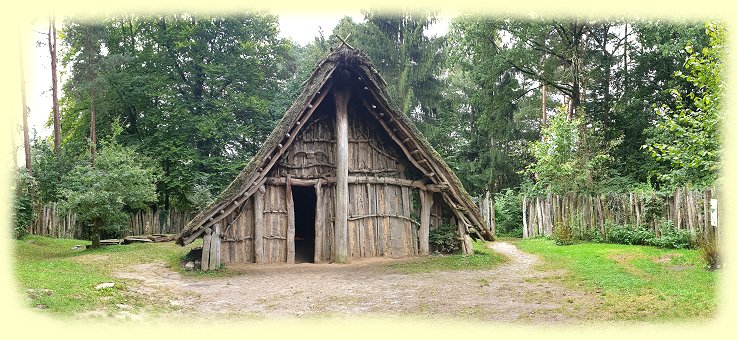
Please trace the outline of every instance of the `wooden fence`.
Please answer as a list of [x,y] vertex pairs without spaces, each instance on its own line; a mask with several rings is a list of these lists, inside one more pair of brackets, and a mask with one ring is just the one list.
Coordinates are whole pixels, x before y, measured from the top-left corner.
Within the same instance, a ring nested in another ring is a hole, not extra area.
[[476,204],[480,211],[483,219],[486,224],[490,229],[492,235],[496,236],[496,226],[494,204],[493,196],[491,195],[489,191],[486,191],[484,195],[476,198]]
[[604,235],[608,224],[646,225],[654,229],[656,236],[660,234],[660,224],[665,220],[672,221],[675,228],[688,230],[695,233],[710,229],[719,234],[717,223],[715,192],[710,189],[699,191],[678,188],[671,195],[634,193],[612,194],[594,196],[576,193],[568,193],[564,195],[548,195],[544,197],[524,197],[522,203],[523,237],[552,236],[554,225],[564,222],[573,227],[574,233],[582,234],[596,232]]
[[[162,217],[160,209],[153,211],[142,211],[130,215],[128,219],[128,226],[122,236],[153,234],[178,234],[193,216],[188,212],[182,212],[175,210],[170,210]],[[81,238],[81,233],[82,229],[80,223],[73,212],[62,213],[55,203],[35,207],[35,217],[33,225],[29,227],[29,234],[46,236],[58,238]]]

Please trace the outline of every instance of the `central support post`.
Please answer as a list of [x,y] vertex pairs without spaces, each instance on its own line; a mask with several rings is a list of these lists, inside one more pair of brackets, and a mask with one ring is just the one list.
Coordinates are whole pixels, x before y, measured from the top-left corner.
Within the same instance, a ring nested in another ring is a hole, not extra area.
[[335,222],[334,226],[335,250],[333,261],[337,263],[345,263],[349,262],[348,246],[348,162],[349,153],[348,132],[348,121],[347,112],[350,93],[344,89],[337,88],[334,93],[336,112],[335,124],[336,134],[336,182],[335,205]]

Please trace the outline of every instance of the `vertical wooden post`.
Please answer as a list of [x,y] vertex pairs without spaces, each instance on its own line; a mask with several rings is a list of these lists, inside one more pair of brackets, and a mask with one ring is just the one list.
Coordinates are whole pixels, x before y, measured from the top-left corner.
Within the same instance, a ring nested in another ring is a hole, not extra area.
[[204,233],[203,242],[202,254],[201,261],[201,270],[205,271],[209,270],[209,262],[211,242],[211,229],[207,228]]
[[527,238],[529,237],[528,226],[528,222],[527,224],[528,219],[527,198],[526,196],[523,196],[522,205],[522,210],[523,234],[523,238]]
[[336,108],[335,128],[336,132],[336,178],[334,239],[335,237],[335,253],[333,257],[335,263],[346,263],[349,261],[348,256],[348,226],[347,222],[348,214],[348,159],[349,155],[347,106],[350,93],[342,89],[338,89],[334,92]]
[[430,217],[431,209],[433,205],[434,196],[432,191],[421,190],[420,193],[421,207],[420,222],[419,245],[419,255],[423,256],[425,255],[429,255],[429,229]]
[[294,204],[291,185],[291,175],[287,174],[286,181],[286,199],[287,217],[288,223],[286,239],[287,247],[287,264],[294,264],[295,260],[295,246],[294,242],[295,230],[295,225]]
[[254,254],[256,263],[264,263],[263,252],[263,213],[264,207],[262,187],[253,193],[254,205]]
[[488,201],[487,206],[489,210],[489,216],[490,224],[489,226],[491,233],[492,236],[496,237],[496,225],[495,216],[494,199],[492,195],[491,196],[487,190],[487,197]]
[[315,240],[314,259],[314,263],[319,263],[321,259],[322,255],[323,226],[323,209],[324,209],[322,201],[323,200],[322,195],[321,181],[318,180],[315,186],[316,201],[315,214]]
[[219,269],[220,265],[220,242],[221,240],[220,236],[221,230],[220,223],[215,223],[213,232],[211,236],[210,243],[209,270],[214,270]]

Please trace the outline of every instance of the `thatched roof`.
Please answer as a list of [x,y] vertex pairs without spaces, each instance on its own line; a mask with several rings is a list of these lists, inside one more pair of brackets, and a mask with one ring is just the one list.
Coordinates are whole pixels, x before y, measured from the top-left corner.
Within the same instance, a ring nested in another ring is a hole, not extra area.
[[[391,104],[384,89],[386,83],[376,70],[367,55],[357,49],[342,46],[332,52],[316,66],[308,80],[304,82],[301,92],[254,157],[240,173],[216,199],[208,205],[187,224],[175,241],[182,246],[189,243],[201,234],[207,223],[228,215],[234,205],[242,205],[246,198],[261,185],[258,181],[264,177],[274,163],[273,159],[280,155],[279,151],[289,147],[289,132],[299,128],[300,120],[307,112],[311,113],[314,109],[312,103],[318,104],[335,81],[340,81],[348,73],[358,75],[378,106],[387,117],[386,124],[393,124],[407,133],[416,146],[426,155],[425,160],[438,170],[432,181],[448,188],[443,194],[445,201],[467,220],[468,227],[475,227],[477,232],[490,241],[493,237],[484,223],[479,211],[457,177],[411,121]],[[412,155],[405,155],[411,159]]]

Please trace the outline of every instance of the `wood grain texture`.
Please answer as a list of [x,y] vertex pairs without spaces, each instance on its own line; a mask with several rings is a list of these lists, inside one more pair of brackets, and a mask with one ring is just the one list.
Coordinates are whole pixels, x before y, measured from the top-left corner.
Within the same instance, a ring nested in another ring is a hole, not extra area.
[[334,235],[335,251],[333,258],[334,262],[341,263],[345,263],[349,262],[348,236],[348,168],[349,155],[348,134],[348,114],[347,107],[350,93],[337,88],[334,93],[336,109],[335,122],[336,148],[335,146],[336,155],[335,158],[336,170],[335,215],[335,231]]

